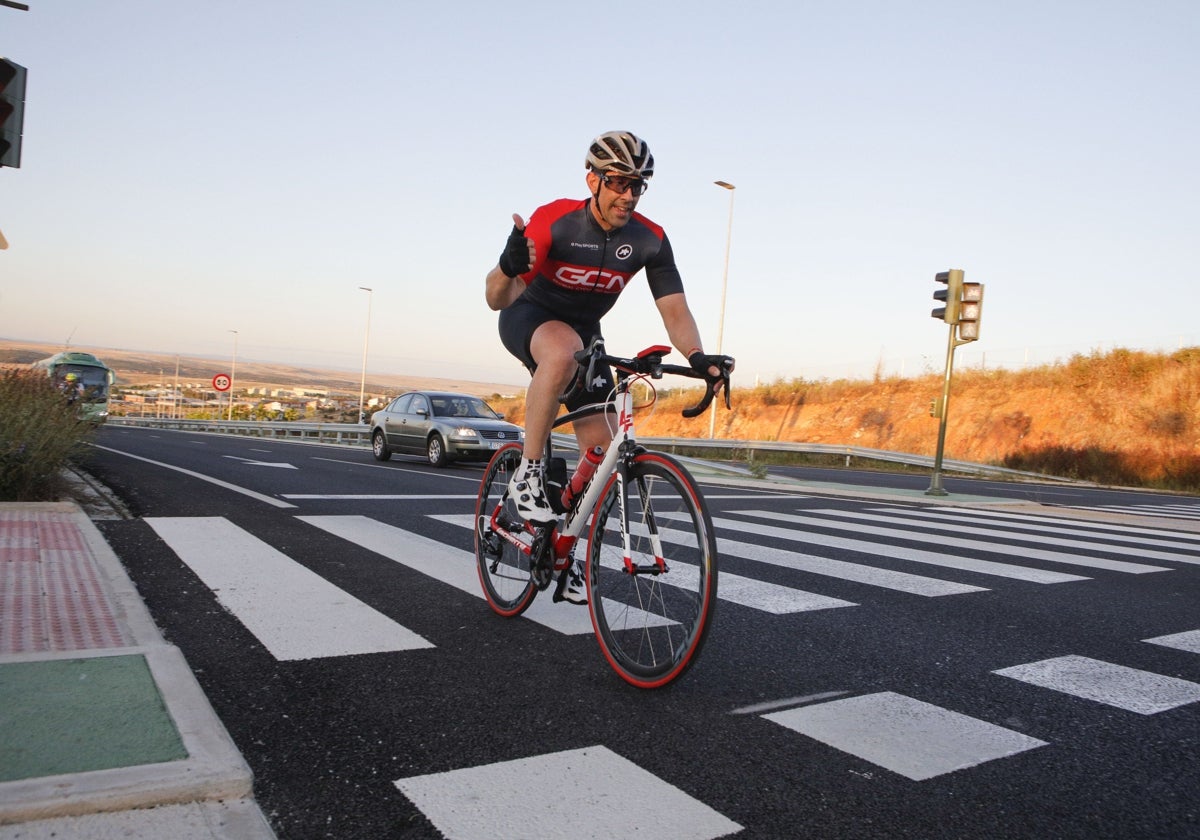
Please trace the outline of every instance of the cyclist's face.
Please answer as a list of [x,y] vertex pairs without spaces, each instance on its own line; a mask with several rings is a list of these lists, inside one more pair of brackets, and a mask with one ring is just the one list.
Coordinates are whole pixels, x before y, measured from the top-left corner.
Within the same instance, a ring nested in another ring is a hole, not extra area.
[[590,190],[594,197],[593,212],[601,226],[609,230],[623,227],[631,218],[639,199],[627,185],[623,192],[617,193],[611,183],[605,183],[595,172],[588,170],[587,179]]

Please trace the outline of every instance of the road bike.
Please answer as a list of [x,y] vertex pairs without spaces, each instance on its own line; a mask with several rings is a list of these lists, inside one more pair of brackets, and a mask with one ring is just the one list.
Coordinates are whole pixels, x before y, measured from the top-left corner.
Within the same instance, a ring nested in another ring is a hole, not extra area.
[[[578,494],[564,501],[556,489],[566,483],[565,459],[553,457],[551,440],[546,444],[547,494],[561,519],[545,526],[523,521],[508,494],[508,482],[521,461],[522,447],[514,443],[498,450],[484,471],[475,508],[475,549],[480,580],[491,610],[504,617],[517,617],[557,578],[554,600],[560,600],[576,550],[582,548],[589,610],[596,637],[607,662],[627,682],[642,689],[660,688],[679,678],[696,660],[715,617],[718,568],[716,541],[710,514],[696,481],[676,458],[639,446],[634,435],[634,384],[659,379],[665,374],[705,379],[691,367],[662,363],[671,348],[653,345],[633,358],[610,356],[599,339],[574,356],[580,367],[576,382],[593,383],[597,365],[609,364],[616,373],[616,384],[604,400],[559,416],[553,428],[599,413],[608,418],[613,440]],[[706,410],[716,394],[716,383],[710,381],[700,402],[682,412],[685,417],[696,417]],[[729,406],[729,360],[720,379]]]

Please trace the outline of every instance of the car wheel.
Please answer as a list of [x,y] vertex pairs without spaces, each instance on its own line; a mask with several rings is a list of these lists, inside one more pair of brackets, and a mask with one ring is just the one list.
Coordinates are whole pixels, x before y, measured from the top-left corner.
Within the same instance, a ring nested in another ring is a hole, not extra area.
[[440,435],[434,434],[428,439],[427,450],[428,461],[432,466],[441,467],[447,463],[448,459],[446,454],[444,442]]
[[376,429],[372,435],[372,450],[375,458],[380,461],[386,461],[390,459],[392,453],[386,442],[385,436],[382,430]]

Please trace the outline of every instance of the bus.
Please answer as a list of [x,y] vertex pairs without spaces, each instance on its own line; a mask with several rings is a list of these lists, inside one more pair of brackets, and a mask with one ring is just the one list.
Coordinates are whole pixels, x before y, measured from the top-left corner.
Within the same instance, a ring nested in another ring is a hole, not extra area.
[[95,356],[89,353],[73,351],[65,351],[32,363],[32,368],[45,370],[55,384],[65,392],[79,407],[80,417],[96,424],[104,423],[108,416],[110,387],[115,379],[114,372]]

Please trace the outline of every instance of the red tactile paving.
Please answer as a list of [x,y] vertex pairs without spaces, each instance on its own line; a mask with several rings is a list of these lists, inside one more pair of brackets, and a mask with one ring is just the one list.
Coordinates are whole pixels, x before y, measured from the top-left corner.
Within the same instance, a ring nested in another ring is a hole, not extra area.
[[101,583],[97,563],[72,514],[50,512],[0,511],[0,655],[6,654],[82,650],[124,646],[131,643],[116,621],[113,607]]

